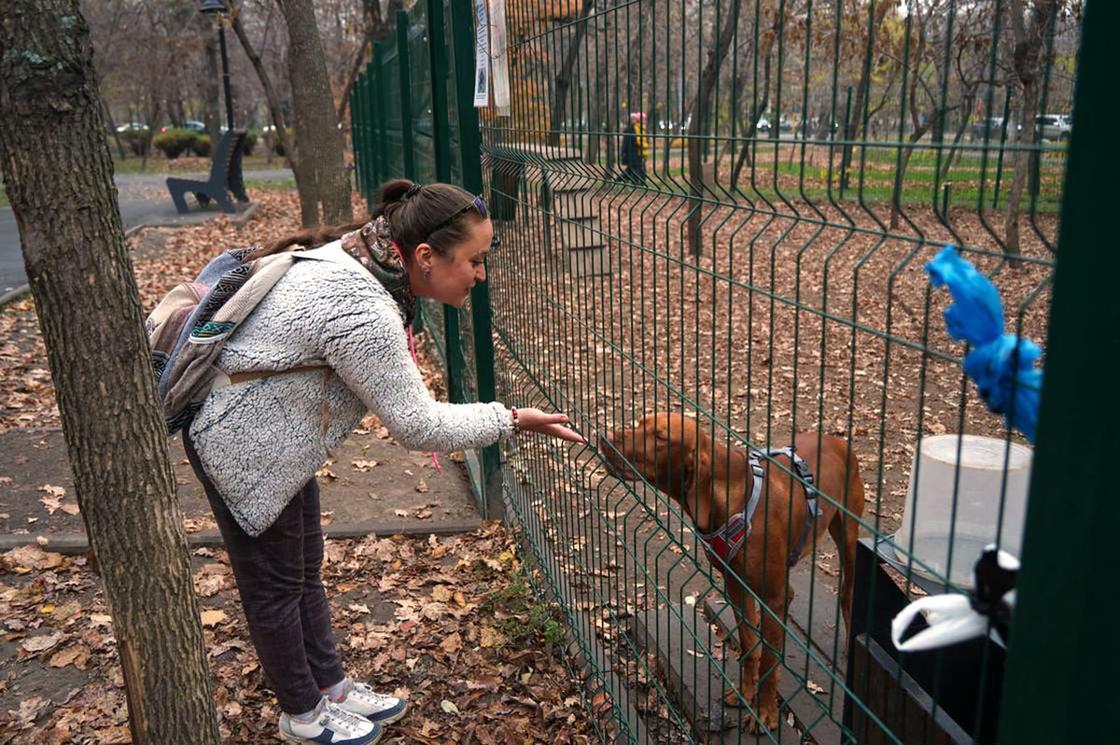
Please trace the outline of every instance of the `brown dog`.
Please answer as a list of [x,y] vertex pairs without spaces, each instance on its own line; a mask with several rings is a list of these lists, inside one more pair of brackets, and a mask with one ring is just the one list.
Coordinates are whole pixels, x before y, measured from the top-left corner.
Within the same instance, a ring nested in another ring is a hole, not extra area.
[[[806,432],[795,437],[796,452],[811,469],[817,488],[827,497],[817,499],[820,515],[810,527],[810,507],[804,488],[788,474],[795,471],[789,456],[774,456],[781,469],[764,459],[760,463],[764,474],[761,495],[751,520],[749,537],[727,564],[768,607],[761,624],[765,645],[757,644],[758,610],[754,595],[736,581],[724,582],[737,615],[740,648],[746,656],[740,667],[739,694],[750,703],[758,696],[755,712],[770,731],[778,727],[776,650],[784,649],[784,620],[788,601],[793,599],[793,587],[787,587],[787,564],[810,552],[826,526],[838,548],[842,572],[841,603],[845,624],[850,629],[854,559],[859,525],[835,507],[839,502],[853,515],[862,516],[864,493],[856,459],[844,441],[832,436]],[[735,514],[742,512],[752,492],[755,473],[745,452],[715,443],[695,420],[678,414],[661,412],[646,416],[635,428],[613,431],[605,455],[616,476],[633,481],[640,475],[680,503],[702,535],[718,530]],[[735,706],[740,700],[733,689],[725,694],[725,702]],[[801,555],[790,557],[808,527]],[[760,671],[764,679],[757,692]]]

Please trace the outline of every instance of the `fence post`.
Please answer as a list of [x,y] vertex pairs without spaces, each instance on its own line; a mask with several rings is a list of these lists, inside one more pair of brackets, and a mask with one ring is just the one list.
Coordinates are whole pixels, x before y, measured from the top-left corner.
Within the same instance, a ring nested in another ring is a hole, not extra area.
[[379,42],[374,43],[374,68],[375,74],[374,95],[377,113],[376,148],[379,158],[379,171],[377,180],[379,185],[390,178],[387,142],[387,124],[386,119],[388,111],[383,56],[383,45]]
[[[449,124],[448,89],[448,74],[449,64],[445,29],[443,0],[427,0],[428,44],[432,90],[432,113],[435,173],[437,182],[451,182],[451,140]],[[467,364],[460,337],[459,310],[444,304],[443,309],[446,376],[449,400],[454,403],[467,402],[463,376]]]
[[360,75],[350,92],[348,104],[350,110],[351,142],[353,157],[354,186],[365,197],[365,187],[362,169],[363,163],[361,135],[361,117],[359,107]]
[[374,70],[372,62],[367,64],[363,77],[362,91],[360,99],[362,103],[363,137],[363,152],[366,163],[365,170],[366,196],[367,206],[371,207],[380,185],[378,155],[376,147],[375,124],[376,107],[373,96]]
[[[456,94],[463,187],[474,194],[481,194],[483,190],[481,159],[481,135],[478,114],[474,106],[475,32],[473,5],[471,0],[450,0],[452,36],[456,77]],[[471,306],[478,400],[485,403],[496,399],[496,387],[492,330],[492,312],[488,282],[476,284],[471,293]],[[504,515],[499,452],[496,444],[483,449],[482,460],[483,516],[488,519],[496,519]]]
[[396,15],[397,56],[399,73],[402,134],[403,165],[406,178],[415,181],[417,177],[416,173],[413,128],[414,123],[411,102],[411,82],[409,56],[409,21],[408,12],[404,10],[397,10]]
[[[1118,442],[1114,417],[1120,403],[1120,390],[1101,373],[1103,358],[1120,343],[1120,305],[1115,300],[1115,280],[1109,270],[1115,238],[1109,215],[1120,200],[1120,190],[1107,157],[1114,134],[1110,110],[1115,70],[1112,31],[1120,22],[1120,4],[1086,3],[1075,91],[1074,118],[1063,197],[1045,373],[1012,634],[1001,711],[999,743],[1100,742],[1114,739],[1120,727],[1120,692],[1113,679],[1112,665],[1120,658],[1120,639],[1115,630],[1115,537],[1120,508],[1113,469]],[[1087,389],[1085,380],[1100,380]]]

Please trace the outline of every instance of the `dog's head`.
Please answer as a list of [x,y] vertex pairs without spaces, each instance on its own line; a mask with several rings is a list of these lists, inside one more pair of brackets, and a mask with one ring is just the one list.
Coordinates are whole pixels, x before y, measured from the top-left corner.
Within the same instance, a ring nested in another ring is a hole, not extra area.
[[710,474],[712,449],[710,440],[694,419],[676,413],[658,412],[646,416],[633,428],[616,430],[610,433],[603,450],[609,468],[616,477],[626,480],[636,480],[641,476],[683,505],[695,521],[707,523],[706,515],[698,515],[697,492],[697,474]]

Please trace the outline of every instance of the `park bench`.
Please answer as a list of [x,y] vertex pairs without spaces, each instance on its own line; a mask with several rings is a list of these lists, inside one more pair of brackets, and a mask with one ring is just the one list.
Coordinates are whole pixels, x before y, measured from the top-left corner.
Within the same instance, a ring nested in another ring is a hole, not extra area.
[[166,184],[178,212],[184,214],[190,211],[186,198],[186,193],[193,193],[201,206],[206,207],[212,198],[226,213],[237,213],[237,207],[230,198],[230,192],[238,202],[249,202],[245,189],[242,172],[243,143],[246,135],[244,131],[229,130],[222,135],[214,155],[208,180],[204,181],[172,177],[167,178]]

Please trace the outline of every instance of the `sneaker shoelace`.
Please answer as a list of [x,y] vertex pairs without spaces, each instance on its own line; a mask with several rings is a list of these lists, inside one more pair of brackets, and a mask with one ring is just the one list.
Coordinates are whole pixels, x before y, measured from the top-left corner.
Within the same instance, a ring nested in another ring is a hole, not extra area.
[[367,685],[362,683],[355,683],[350,693],[356,692],[372,700],[380,705],[387,705],[397,701],[395,697],[389,695],[378,693]]
[[346,711],[332,703],[327,706],[323,716],[320,720],[320,726],[326,726],[332,722],[336,722],[345,726],[355,728],[360,726],[363,718]]

